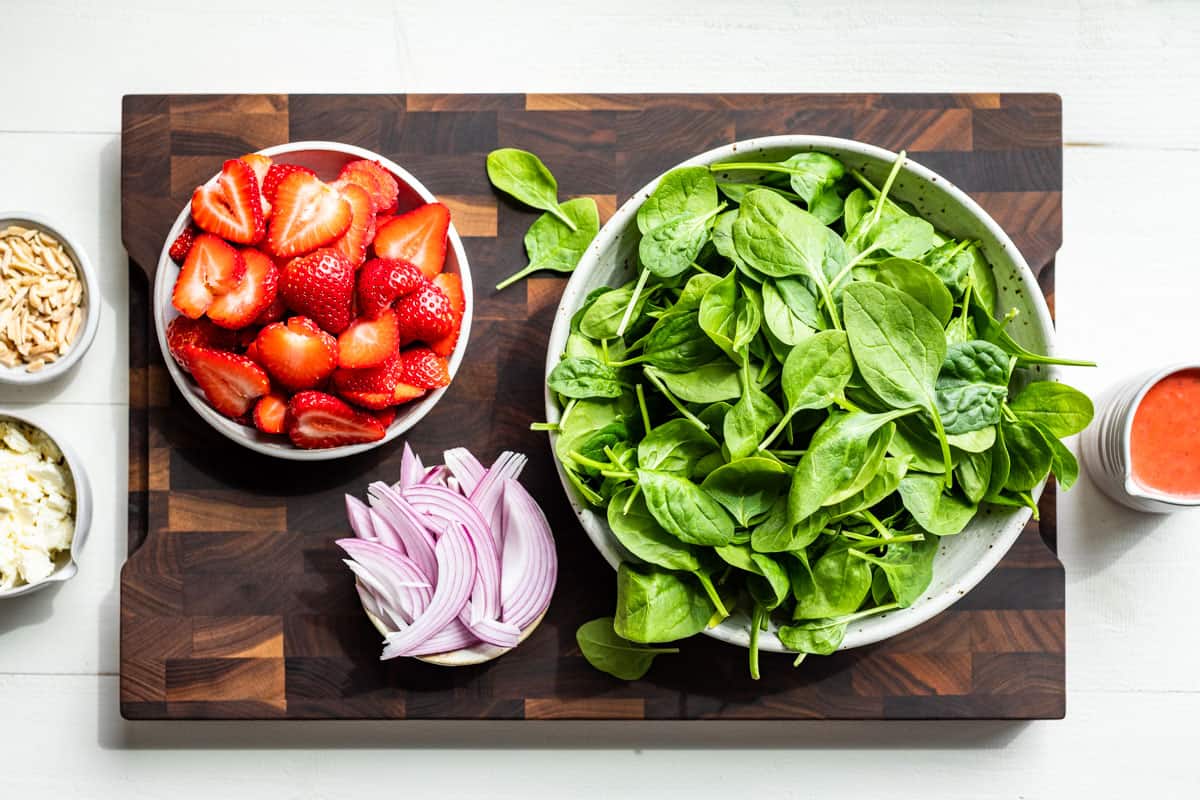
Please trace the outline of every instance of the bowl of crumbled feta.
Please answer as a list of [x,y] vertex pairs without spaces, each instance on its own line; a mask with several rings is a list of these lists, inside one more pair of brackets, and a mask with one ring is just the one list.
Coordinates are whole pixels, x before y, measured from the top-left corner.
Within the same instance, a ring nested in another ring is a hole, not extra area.
[[79,460],[70,447],[55,439],[37,424],[11,412],[0,412],[0,599],[25,594],[74,576],[78,569],[75,560],[84,543],[91,519],[90,487]]

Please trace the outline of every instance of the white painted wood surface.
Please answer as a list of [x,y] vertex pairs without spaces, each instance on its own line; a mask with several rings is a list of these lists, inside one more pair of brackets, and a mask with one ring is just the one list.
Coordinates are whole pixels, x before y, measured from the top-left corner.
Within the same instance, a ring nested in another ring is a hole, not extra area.
[[117,714],[117,572],[125,552],[127,270],[119,237],[119,112],[122,93],[157,91],[621,91],[722,90],[889,91],[1052,90],[1065,98],[1065,245],[1057,266],[1060,349],[1100,360],[1100,369],[1072,372],[1071,381],[1092,393],[1149,363],[1199,356],[1200,249],[1191,243],[1200,178],[1200,2],[1064,2],[740,2],[624,0],[430,3],[326,0],[86,3],[75,0],[0,0],[0,94],[9,98],[0,112],[0,209],[32,208],[55,216],[79,236],[102,272],[103,322],[93,349],[76,375],[56,387],[0,391],[0,406],[24,406],[75,443],[90,471],[98,507],[80,576],[61,588],[0,604],[0,796],[7,797],[346,797],[351,791],[459,795],[472,788],[493,797],[725,796],[755,792],[790,798],[846,794],[961,798],[1198,797],[1200,784],[1194,764],[1200,706],[1200,634],[1193,609],[1200,555],[1200,512],[1142,517],[1106,501],[1086,479],[1060,501],[1060,551],[1067,573],[1069,714],[1064,722],[1025,724],[437,724],[127,724]]

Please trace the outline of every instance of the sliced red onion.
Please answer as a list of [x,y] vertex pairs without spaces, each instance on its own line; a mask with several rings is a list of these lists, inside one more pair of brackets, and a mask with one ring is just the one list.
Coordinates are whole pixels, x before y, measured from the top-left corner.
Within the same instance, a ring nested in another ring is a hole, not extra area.
[[[431,601],[432,592],[430,584],[414,562],[392,549],[378,543],[354,539],[343,539],[336,542],[354,561],[360,569],[370,574],[370,584],[387,606],[398,612],[402,618],[410,620],[420,616]],[[356,575],[360,574],[358,570],[354,570]]]
[[502,536],[503,528],[500,517],[500,500],[503,481],[507,479],[517,479],[522,471],[527,460],[526,456],[506,451],[496,461],[480,480],[469,495],[470,502],[478,508],[480,515],[485,519],[496,538],[497,547],[501,547],[503,543]]
[[510,479],[504,482],[503,501],[503,525],[506,532],[503,559],[505,566],[501,581],[502,619],[514,625],[522,630],[547,609],[552,596],[557,576],[557,559],[551,529],[543,511],[519,482]]
[[385,660],[407,655],[456,619],[469,599],[477,571],[475,554],[470,538],[462,526],[451,526],[438,540],[435,548],[439,577],[430,602],[423,612],[407,628],[388,635],[381,658]]
[[468,496],[482,478],[486,470],[480,462],[465,448],[460,447],[445,451],[443,457],[446,466],[458,482],[459,490]]
[[434,552],[434,539],[421,516],[394,488],[382,482],[376,482],[369,485],[368,490],[374,509],[384,520],[402,544],[403,549],[432,581],[437,581],[437,567]]
[[450,472],[446,466],[442,465],[438,465],[427,468],[424,474],[418,483],[426,485],[435,485],[446,486],[446,481],[450,476]]
[[398,487],[402,489],[418,483],[424,475],[425,469],[419,458],[412,450],[407,441],[404,446],[401,459],[400,476]]
[[348,493],[345,497],[346,512],[352,529],[358,538],[369,539],[377,539],[378,537],[370,518],[370,508],[364,503]]

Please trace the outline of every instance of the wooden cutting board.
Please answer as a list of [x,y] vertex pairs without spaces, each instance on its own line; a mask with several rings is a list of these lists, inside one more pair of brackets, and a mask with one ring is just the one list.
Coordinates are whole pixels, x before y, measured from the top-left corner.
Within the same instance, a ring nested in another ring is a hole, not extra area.
[[[490,287],[524,263],[521,238],[535,215],[494,194],[486,180],[484,155],[500,145],[538,152],[557,175],[562,196],[595,196],[603,218],[656,174],[690,155],[737,139],[781,133],[816,133],[857,139],[909,153],[974,196],[1010,234],[1036,272],[1053,308],[1053,262],[1061,241],[1061,101],[1056,95],[798,95],[513,95],[384,95],[126,96],[122,109],[122,232],[130,258],[130,344],[129,557],[121,581],[121,711],[127,718],[500,718],[535,719],[1056,718],[1065,711],[1064,572],[1055,555],[1054,489],[1042,498],[1042,521],[1029,526],[996,570],[951,609],[913,631],[875,646],[808,660],[796,670],[787,656],[763,654],[761,681],[748,678],[745,651],[701,636],[682,644],[683,655],[660,658],[645,679],[627,684],[590,669],[574,642],[577,624],[612,612],[615,576],[583,534],[559,485],[545,436],[528,429],[542,414],[542,373],[546,343],[563,279],[541,276],[497,294]],[[545,508],[557,537],[561,578],[547,619],[521,648],[488,665],[450,670],[407,660],[379,662],[379,638],[363,616],[334,539],[348,534],[341,495],[398,475],[400,440],[355,458],[312,464],[271,460],[242,449],[211,431],[176,393],[164,368],[149,312],[149,281],[169,225],[196,186],[218,170],[223,159],[289,140],[335,140],[375,150],[405,166],[451,207],[476,279],[476,318],[462,371],[437,408],[412,433],[408,441],[429,462],[451,446],[466,445],[488,462],[504,448],[532,456],[523,480]]]

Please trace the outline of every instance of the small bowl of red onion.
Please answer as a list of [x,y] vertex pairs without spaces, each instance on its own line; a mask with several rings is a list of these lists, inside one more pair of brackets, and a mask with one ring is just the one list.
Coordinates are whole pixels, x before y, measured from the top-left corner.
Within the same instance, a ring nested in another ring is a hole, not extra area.
[[489,661],[511,650],[531,635],[546,614],[557,577],[557,560],[551,529],[543,511],[518,480],[527,460],[524,455],[506,451],[488,468],[463,447],[445,452],[443,464],[426,468],[406,443],[402,457],[400,478],[394,485],[378,480],[367,487],[367,503],[347,494],[347,513],[354,537],[336,541],[349,557],[343,560],[355,576],[358,595],[368,619],[385,638],[381,659],[411,657],[440,666],[465,666]]

